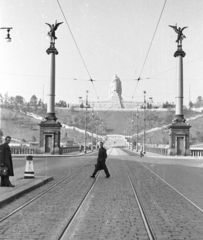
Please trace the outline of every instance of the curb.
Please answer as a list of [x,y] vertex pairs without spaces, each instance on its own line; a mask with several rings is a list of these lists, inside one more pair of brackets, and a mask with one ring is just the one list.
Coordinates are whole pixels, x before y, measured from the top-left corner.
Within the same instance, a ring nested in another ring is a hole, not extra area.
[[35,178],[33,178],[34,181],[38,181],[37,182],[36,184],[33,184],[33,182],[28,183],[27,186],[29,187],[25,188],[25,186],[22,186],[16,189],[14,188],[11,189],[14,190],[8,193],[7,193],[0,197],[0,208],[3,205],[15,200],[17,198],[18,198],[24,194],[29,192],[39,187],[52,180],[53,180],[53,177],[51,176],[47,177],[44,177],[44,179],[40,178],[41,177]]

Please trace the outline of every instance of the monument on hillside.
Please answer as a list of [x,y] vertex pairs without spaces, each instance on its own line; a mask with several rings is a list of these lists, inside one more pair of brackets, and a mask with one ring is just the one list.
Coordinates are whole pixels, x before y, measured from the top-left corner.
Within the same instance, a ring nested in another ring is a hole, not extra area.
[[63,24],[61,23],[57,23],[57,20],[56,23],[51,25],[51,24],[46,23],[50,28],[50,32],[49,30],[48,34],[50,38],[50,46],[46,51],[49,56],[50,53],[51,57],[51,68],[50,81],[50,85],[48,97],[47,111],[47,115],[45,119],[39,124],[40,128],[39,153],[53,154],[59,154],[60,152],[60,137],[61,135],[60,130],[62,125],[58,122],[55,113],[55,57],[58,53],[57,49],[55,47],[55,40],[58,38],[55,36],[55,32],[60,24]]
[[122,101],[122,85],[121,81],[116,74],[115,76],[111,82],[110,81],[109,92],[109,99],[108,97],[109,103],[109,108],[124,108]]
[[191,126],[187,124],[183,114],[183,58],[184,58],[186,54],[185,53],[182,49],[182,42],[185,37],[182,32],[186,27],[182,28],[177,28],[177,26],[172,26],[168,25],[174,29],[178,36],[176,41],[177,43],[177,50],[174,54],[174,57],[178,57],[179,62],[178,71],[177,89],[176,106],[176,110],[175,117],[171,124],[168,126],[169,130],[169,145],[168,154],[171,155],[181,155],[185,156],[190,155],[189,136],[189,130]]
[[109,87],[109,92],[108,99],[106,100],[96,102],[96,101],[93,102],[89,101],[90,105],[94,106],[94,109],[101,110],[118,110],[116,109],[121,110],[125,109],[134,110],[143,105],[143,102],[139,102],[127,101],[123,100],[122,95],[122,83],[120,79],[116,74],[110,82]]

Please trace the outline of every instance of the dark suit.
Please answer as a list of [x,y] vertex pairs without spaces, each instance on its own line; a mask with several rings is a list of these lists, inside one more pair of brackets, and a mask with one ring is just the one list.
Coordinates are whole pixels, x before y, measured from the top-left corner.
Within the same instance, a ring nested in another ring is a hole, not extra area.
[[95,171],[93,172],[92,176],[95,176],[98,171],[103,169],[107,177],[111,176],[110,175],[105,162],[106,162],[107,155],[106,150],[105,148],[101,147],[99,150],[98,154],[97,163],[95,167]]
[[0,164],[2,164],[2,163],[8,167],[8,176],[2,176],[1,179],[1,186],[9,186],[11,184],[9,180],[9,176],[14,176],[13,166],[11,154],[10,148],[8,144],[6,143],[5,143],[0,146]]

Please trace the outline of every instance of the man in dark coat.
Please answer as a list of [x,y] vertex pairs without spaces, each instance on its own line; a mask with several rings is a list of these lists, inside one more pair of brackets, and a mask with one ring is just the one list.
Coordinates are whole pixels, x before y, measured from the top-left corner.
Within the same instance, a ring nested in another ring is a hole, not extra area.
[[96,173],[101,170],[103,169],[106,175],[106,178],[109,178],[110,176],[110,175],[105,162],[106,162],[107,155],[106,150],[103,146],[103,142],[100,142],[100,146],[98,154],[97,163],[95,167],[95,169],[93,173],[90,177],[95,178]]
[[0,146],[0,162],[1,166],[7,166],[8,168],[8,176],[1,176],[1,186],[12,187],[14,187],[14,185],[12,185],[9,179],[9,176],[14,176],[13,166],[11,153],[10,149],[9,144],[11,141],[11,137],[9,136],[8,135],[5,139],[5,143]]

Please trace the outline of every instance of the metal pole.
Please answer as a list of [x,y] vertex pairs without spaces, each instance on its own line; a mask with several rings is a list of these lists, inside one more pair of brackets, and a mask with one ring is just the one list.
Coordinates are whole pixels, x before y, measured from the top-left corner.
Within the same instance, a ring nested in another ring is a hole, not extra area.
[[97,118],[96,131],[96,150],[98,148],[97,143],[98,145],[98,120]]
[[138,152],[138,107],[137,110],[137,116],[136,114],[137,120],[137,130],[136,143],[136,152]]
[[132,112],[132,118],[133,116],[132,121],[132,129],[131,142],[131,147],[133,151],[133,135],[134,121],[134,116]]
[[88,100],[88,91],[86,91],[86,102],[85,109],[86,107],[85,112],[85,137],[84,141],[85,139],[84,144],[84,153],[86,153],[86,138],[87,124],[87,114]]
[[91,143],[92,141],[91,147],[92,152],[93,150],[93,137],[94,123],[94,110],[92,105],[92,130]]
[[144,113],[143,111],[144,119],[144,124],[143,129],[144,127],[143,136],[143,153],[145,153],[145,136],[146,138],[145,134],[146,122],[145,110],[146,112],[146,94],[145,96],[146,92],[145,90],[144,92]]

